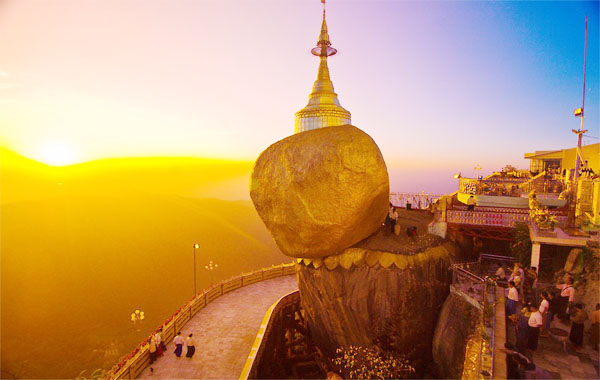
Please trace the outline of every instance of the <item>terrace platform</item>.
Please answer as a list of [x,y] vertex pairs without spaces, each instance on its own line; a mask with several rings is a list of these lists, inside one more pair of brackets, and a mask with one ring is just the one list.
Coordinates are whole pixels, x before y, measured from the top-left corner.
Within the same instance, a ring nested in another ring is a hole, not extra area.
[[288,275],[252,284],[223,295],[210,303],[186,323],[182,331],[183,337],[193,332],[196,343],[196,354],[190,359],[185,357],[186,348],[179,359],[173,354],[174,345],[171,341],[167,346],[167,352],[152,365],[147,367],[138,378],[145,379],[237,379],[240,375],[267,309],[282,296],[298,289],[296,277]]

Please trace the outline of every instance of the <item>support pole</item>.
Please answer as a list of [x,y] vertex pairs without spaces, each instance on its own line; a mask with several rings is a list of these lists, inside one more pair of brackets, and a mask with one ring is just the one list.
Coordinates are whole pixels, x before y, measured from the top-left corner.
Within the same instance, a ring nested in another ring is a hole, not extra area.
[[540,258],[541,244],[539,243],[533,243],[532,246],[531,258],[530,263],[530,267],[536,267],[539,274],[539,266]]

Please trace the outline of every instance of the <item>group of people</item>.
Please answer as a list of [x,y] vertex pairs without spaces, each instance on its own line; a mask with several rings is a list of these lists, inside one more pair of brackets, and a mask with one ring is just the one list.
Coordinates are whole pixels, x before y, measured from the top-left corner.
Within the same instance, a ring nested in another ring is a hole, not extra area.
[[[575,293],[572,276],[567,274],[562,282],[558,283],[554,289],[537,293],[537,277],[536,268],[532,267],[525,271],[519,263],[515,263],[512,273],[507,282],[508,288],[506,299],[506,316],[515,323],[517,341],[515,347],[518,352],[524,354],[528,350],[533,351],[537,349],[539,336],[548,336],[551,327],[551,323],[554,318],[559,318],[565,325],[570,323],[569,340],[577,348],[581,348],[583,344],[584,332],[584,324],[588,316],[581,303],[574,303]],[[592,336],[591,343],[594,348],[598,350],[598,340],[600,317],[600,304],[598,304],[592,318]],[[505,277],[504,269],[500,265],[495,275],[500,279]],[[517,308],[519,304],[523,305],[520,314],[517,314]],[[538,296],[542,299],[538,303]]]
[[[152,364],[168,350],[164,342],[162,328],[151,336],[149,343],[150,364]],[[173,340],[175,347],[174,353],[178,359],[182,354],[184,344],[187,348],[186,357],[191,358],[194,356],[196,343],[191,332],[185,339],[181,336],[181,332],[177,332],[177,334]],[[152,367],[150,371],[153,371]]]
[[[385,226],[390,229],[391,232],[396,235],[400,235],[401,231],[401,227],[399,221],[399,214],[397,209],[393,206],[390,201],[387,217],[386,215]],[[406,233],[408,237],[412,239],[413,241],[417,239],[418,230],[416,226],[408,226],[406,229]]]
[[537,278],[537,267],[529,267],[526,271],[519,262],[515,262],[508,277],[507,272],[500,264],[495,273],[497,280],[501,283],[512,281],[521,301],[527,299],[528,302],[538,303]]

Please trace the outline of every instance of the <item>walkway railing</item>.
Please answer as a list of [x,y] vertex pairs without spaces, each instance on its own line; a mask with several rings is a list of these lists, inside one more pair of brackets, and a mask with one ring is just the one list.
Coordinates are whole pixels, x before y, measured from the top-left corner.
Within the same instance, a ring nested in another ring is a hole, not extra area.
[[430,205],[443,196],[443,194],[414,193],[409,193],[392,192],[390,195],[390,202],[396,207],[407,207],[407,203],[409,203],[411,208],[416,209],[427,209]]
[[148,350],[151,337],[154,334],[161,328],[163,329],[163,340],[165,344],[170,342],[178,331],[199,311],[207,305],[222,295],[247,285],[282,276],[295,274],[295,267],[293,262],[289,264],[282,264],[268,268],[264,268],[250,273],[237,276],[210,287],[191,299],[183,306],[178,309],[159,326],[159,328],[138,345],[131,353],[127,355],[106,374],[105,378],[110,379],[136,379],[150,363],[149,351]]

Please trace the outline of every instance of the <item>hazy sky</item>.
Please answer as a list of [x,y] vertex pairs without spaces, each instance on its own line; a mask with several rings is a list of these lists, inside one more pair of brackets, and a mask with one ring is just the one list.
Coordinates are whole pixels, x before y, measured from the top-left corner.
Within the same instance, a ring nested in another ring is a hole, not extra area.
[[[52,150],[62,146],[72,154],[64,160],[82,161],[107,157],[159,155],[177,155],[254,160],[268,145],[293,133],[294,113],[305,106],[317,71],[318,59],[310,54],[319,34],[322,7],[318,0],[253,1],[147,0],[3,0],[0,5],[0,144],[32,158],[49,161]],[[473,175],[476,162],[483,167],[482,175],[509,164],[524,168],[529,164],[522,158],[525,152],[573,147],[577,139],[570,129],[580,127],[572,111],[581,105],[583,75],[584,21],[588,14],[588,50],[585,125],[591,136],[599,136],[598,2],[464,2],[332,1],[327,3],[327,18],[332,44],[340,52],[328,61],[333,82],[343,107],[351,111],[353,124],[370,134],[380,146],[389,168],[393,190],[437,190],[435,176],[452,185],[451,174]],[[586,137],[585,144],[600,141]]]

